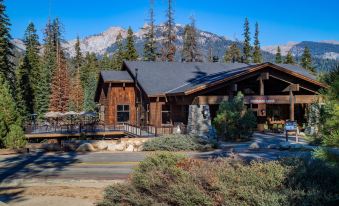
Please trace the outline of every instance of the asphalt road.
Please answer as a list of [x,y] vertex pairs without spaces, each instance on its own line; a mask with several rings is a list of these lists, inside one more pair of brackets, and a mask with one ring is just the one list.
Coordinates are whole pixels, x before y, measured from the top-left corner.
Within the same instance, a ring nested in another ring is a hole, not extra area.
[[[81,154],[73,152],[71,153],[41,153],[36,153],[5,156],[0,156],[0,183],[7,183],[13,181],[37,178],[46,180],[51,179],[98,180],[113,180],[126,179],[133,170],[134,167],[150,153],[144,152],[98,152]],[[190,156],[204,159],[226,157],[236,154],[242,157],[246,160],[260,159],[267,160],[275,160],[282,157],[295,156],[300,156],[309,155],[311,152],[293,152],[268,149],[252,150],[248,149],[250,144],[255,141],[263,148],[272,143],[277,144],[284,140],[278,137],[272,139],[271,135],[256,135],[253,141],[244,143],[227,143],[223,144],[223,149],[207,152],[192,152],[184,153]]]

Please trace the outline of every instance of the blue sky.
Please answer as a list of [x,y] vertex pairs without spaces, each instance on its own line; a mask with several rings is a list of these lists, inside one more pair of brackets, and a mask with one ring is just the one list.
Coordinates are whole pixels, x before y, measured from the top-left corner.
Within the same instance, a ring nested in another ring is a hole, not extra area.
[[[283,0],[279,1],[273,0],[244,0],[240,1],[230,0],[174,0],[175,18],[175,22],[182,24],[188,23],[191,15],[195,16],[198,28],[231,38],[242,39],[243,21],[246,16],[250,19],[252,35],[254,32],[254,25],[257,20],[259,23],[261,32],[260,37],[262,45],[282,44],[291,41],[295,41],[310,40],[314,41],[325,40],[339,40],[339,0],[324,0],[320,1],[310,0]],[[64,39],[73,39],[78,35],[82,37],[102,32],[111,26],[120,26],[126,28],[130,25],[134,30],[138,30],[145,22],[147,18],[149,6],[149,0],[32,0],[5,0],[7,11],[12,24],[11,33],[14,38],[22,38],[27,25],[31,20],[35,23],[41,38],[41,34],[49,15],[53,18],[58,16],[64,25]],[[155,0],[155,13],[156,23],[161,23],[165,20],[166,0]]]

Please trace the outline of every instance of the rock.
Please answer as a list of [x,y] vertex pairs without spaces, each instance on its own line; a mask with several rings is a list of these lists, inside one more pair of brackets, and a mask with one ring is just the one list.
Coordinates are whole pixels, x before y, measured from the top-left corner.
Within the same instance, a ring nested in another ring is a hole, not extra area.
[[279,144],[279,148],[283,150],[286,150],[290,148],[291,146],[292,145],[288,142],[283,142]]
[[260,149],[260,147],[258,143],[257,142],[253,142],[249,147],[249,149],[255,149],[253,150]]
[[95,149],[92,144],[88,143],[83,143],[85,144],[81,144],[76,150],[78,152],[91,152],[95,151]]
[[107,150],[110,151],[124,151],[126,147],[126,144],[124,143],[121,143],[117,144],[108,144]]
[[133,144],[129,144],[125,150],[125,151],[129,152],[133,152],[134,151],[134,147]]
[[280,147],[276,144],[271,144],[266,147],[269,149],[277,149]]
[[98,141],[93,143],[94,148],[98,149],[99,150],[107,150],[108,148],[108,143],[104,141]]
[[58,144],[53,143],[51,144],[45,144],[43,145],[43,149],[46,151],[60,151],[61,149],[60,145]]

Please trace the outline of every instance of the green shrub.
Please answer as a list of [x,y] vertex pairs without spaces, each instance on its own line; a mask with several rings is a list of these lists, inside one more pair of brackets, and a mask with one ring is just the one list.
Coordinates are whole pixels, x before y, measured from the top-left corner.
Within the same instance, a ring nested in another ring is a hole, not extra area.
[[256,126],[256,118],[251,110],[249,112],[244,104],[244,97],[240,92],[230,101],[222,102],[219,106],[216,117],[214,118],[213,123],[217,130],[218,135],[227,139],[237,140],[242,139],[246,139],[251,136],[253,130]]
[[157,153],[157,154],[147,157],[136,169],[126,184],[119,184],[106,188],[104,201],[98,204],[101,206],[122,205],[235,205],[336,205],[339,199],[339,179],[338,168],[328,165],[322,161],[310,160],[288,159],[283,161],[261,162],[252,162],[248,164],[231,159],[221,159],[205,161],[187,158],[181,155],[170,153]]
[[212,145],[207,145],[208,142],[204,141],[202,141],[198,138],[193,136],[177,134],[173,134],[169,135],[166,135],[159,137],[154,138],[144,143],[143,148],[144,151],[186,151],[201,150],[205,149],[209,146],[212,147]]
[[26,144],[26,142],[22,128],[16,125],[11,125],[10,128],[10,130],[5,139],[4,144],[6,148],[10,148],[14,149],[23,148]]

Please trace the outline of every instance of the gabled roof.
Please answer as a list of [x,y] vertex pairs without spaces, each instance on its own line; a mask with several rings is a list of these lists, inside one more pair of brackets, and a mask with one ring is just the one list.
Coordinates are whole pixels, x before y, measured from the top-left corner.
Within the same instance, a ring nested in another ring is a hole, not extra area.
[[121,82],[132,83],[134,82],[130,74],[126,71],[101,71],[100,75],[105,83],[112,82]]
[[236,77],[250,73],[269,66],[277,69],[281,71],[289,73],[303,79],[311,82],[320,86],[324,86],[320,82],[316,81],[316,77],[304,69],[294,65],[265,63],[261,64],[228,63],[230,64],[214,63],[208,63],[194,62],[190,63],[180,62],[155,62],[133,61],[124,61],[123,69],[128,70],[135,77],[135,68],[138,68],[138,83],[147,94],[149,96],[153,96],[171,94],[188,94],[194,91],[208,87],[210,85],[214,85],[218,83],[223,82]]

